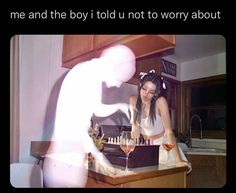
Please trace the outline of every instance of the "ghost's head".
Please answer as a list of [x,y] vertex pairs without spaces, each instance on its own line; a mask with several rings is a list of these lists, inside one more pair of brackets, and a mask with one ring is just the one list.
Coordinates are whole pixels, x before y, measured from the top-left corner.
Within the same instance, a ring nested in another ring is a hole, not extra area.
[[102,63],[103,63],[105,73],[103,74],[104,78],[105,81],[108,87],[114,86],[119,87],[120,87],[122,83],[127,81],[132,78],[134,74],[136,69],[135,64],[135,56],[132,50],[126,46],[122,45],[118,45],[111,47],[103,51],[100,58]]

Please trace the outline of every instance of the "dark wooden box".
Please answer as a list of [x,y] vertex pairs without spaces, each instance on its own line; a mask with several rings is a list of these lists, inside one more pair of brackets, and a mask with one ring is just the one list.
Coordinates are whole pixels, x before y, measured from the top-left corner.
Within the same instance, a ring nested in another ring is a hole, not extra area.
[[[134,151],[130,153],[128,161],[128,167],[131,168],[143,167],[147,166],[158,165],[159,163],[159,145],[136,145]],[[103,152],[104,154],[111,163],[117,165],[125,167],[126,161],[126,157],[125,153],[121,150],[119,145],[117,144],[104,143],[104,148]]]

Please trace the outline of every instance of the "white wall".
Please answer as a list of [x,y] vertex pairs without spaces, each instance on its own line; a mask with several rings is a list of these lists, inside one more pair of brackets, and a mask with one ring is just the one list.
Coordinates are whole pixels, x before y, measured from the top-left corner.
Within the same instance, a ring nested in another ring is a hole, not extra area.
[[51,136],[45,136],[45,135],[50,135],[51,123],[53,116],[53,107],[48,111],[48,104],[49,98],[54,103],[56,99],[55,94],[50,93],[52,92],[56,82],[61,75],[68,70],[60,67],[62,62],[61,58],[62,50],[62,36],[58,35],[21,35],[20,38],[20,87],[20,142],[19,146],[20,152],[19,162],[32,162],[36,159],[30,156],[30,142],[33,140],[40,140]]
[[219,54],[194,60],[187,62],[181,63],[181,81],[185,81],[190,80],[201,78],[218,75],[222,74],[226,74],[226,55],[225,53],[221,53]]
[[198,59],[186,62],[180,63],[176,60],[172,59],[172,58],[167,56],[162,58],[164,58],[168,61],[175,63],[177,66],[177,75],[176,77],[163,73],[162,74],[172,79],[174,79],[180,81],[184,81],[213,76],[222,74],[226,74],[226,53],[221,53],[219,54],[213,55],[211,56]]

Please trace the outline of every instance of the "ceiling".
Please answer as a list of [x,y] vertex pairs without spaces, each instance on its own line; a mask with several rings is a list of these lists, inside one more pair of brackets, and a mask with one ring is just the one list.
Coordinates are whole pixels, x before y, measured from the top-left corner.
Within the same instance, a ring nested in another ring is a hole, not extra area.
[[176,46],[174,50],[173,51],[174,54],[168,55],[168,58],[171,58],[181,63],[197,59],[204,57],[206,57],[224,52],[226,52],[226,41],[223,35],[176,35]]

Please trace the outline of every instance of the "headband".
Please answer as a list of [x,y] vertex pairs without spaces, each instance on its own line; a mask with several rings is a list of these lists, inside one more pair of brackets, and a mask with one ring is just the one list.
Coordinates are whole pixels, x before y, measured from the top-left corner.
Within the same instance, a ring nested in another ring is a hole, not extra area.
[[147,73],[143,72],[139,72],[141,73],[138,75],[142,76],[139,78],[143,79],[143,77],[149,73],[155,73],[155,70],[153,69],[151,70]]
[[[155,70],[153,69],[148,72],[149,73],[144,72],[140,72],[139,75],[141,76],[140,79],[142,80],[146,75],[151,73],[155,73]],[[164,82],[164,79],[161,75],[160,79],[161,77],[162,84],[162,88],[165,89],[166,89],[166,86]],[[158,76],[158,75],[157,74],[157,76]]]

